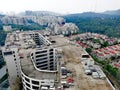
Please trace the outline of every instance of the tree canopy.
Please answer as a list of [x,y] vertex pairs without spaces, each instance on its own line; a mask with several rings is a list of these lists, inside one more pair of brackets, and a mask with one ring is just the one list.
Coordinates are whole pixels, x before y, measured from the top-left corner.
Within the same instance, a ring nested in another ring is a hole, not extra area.
[[80,33],[85,32],[92,32],[96,33],[105,34],[111,37],[120,37],[120,30],[119,32],[120,28],[120,17],[118,16],[104,17],[100,16],[102,17],[82,17],[78,15],[77,16],[71,15],[72,16],[68,15],[70,16],[64,16],[64,17],[66,20],[66,22],[72,22],[74,23],[79,27]]

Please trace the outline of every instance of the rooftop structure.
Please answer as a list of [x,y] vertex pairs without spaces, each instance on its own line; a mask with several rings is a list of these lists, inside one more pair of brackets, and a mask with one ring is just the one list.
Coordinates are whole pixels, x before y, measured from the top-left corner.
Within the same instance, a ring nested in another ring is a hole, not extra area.
[[[5,42],[5,46],[2,48],[5,60],[6,61],[9,75],[10,86],[12,86],[14,81],[17,76],[20,77],[22,77],[23,88],[26,90],[30,90],[39,89],[41,90],[42,86],[44,86],[56,88],[59,82],[59,75],[58,77],[59,70],[59,66],[58,62],[59,62],[57,55],[57,53],[58,53],[56,48],[52,47],[51,43],[45,36],[42,31],[27,31],[29,32],[23,31],[15,31],[17,32],[10,33],[8,34]],[[38,85],[36,86],[32,85],[34,84]],[[33,82],[37,82],[37,84],[35,83]],[[27,81],[27,85],[26,83]]]

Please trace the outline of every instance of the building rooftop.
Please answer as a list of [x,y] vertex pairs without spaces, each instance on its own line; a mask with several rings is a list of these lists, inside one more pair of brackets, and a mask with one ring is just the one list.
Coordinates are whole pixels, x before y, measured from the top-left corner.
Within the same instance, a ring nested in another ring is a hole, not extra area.
[[14,47],[19,48],[23,48],[32,47],[36,45],[34,41],[29,35],[24,32],[15,32],[7,34],[7,37],[5,42],[5,46],[6,50],[13,47],[14,49]]
[[[32,51],[33,52],[37,49],[42,49],[56,47],[62,44],[60,44],[60,43],[56,41],[57,42],[51,45],[52,46],[48,46],[42,45],[41,47],[37,48],[37,45],[33,39],[30,35],[31,34],[37,32],[43,35],[46,35],[47,32],[45,31],[46,32],[40,31],[17,31],[15,32],[9,33],[7,36],[5,43],[5,47],[2,49],[5,51],[11,51],[15,48],[19,49],[18,50],[18,54],[20,58],[21,56],[20,61],[21,69],[22,71],[25,75],[35,79],[43,80],[44,79],[51,79],[49,80],[53,79],[52,80],[54,79],[55,81],[57,76],[58,78],[57,74],[58,76],[58,71],[51,71],[51,72],[48,70],[44,71],[46,70],[43,71],[39,69],[36,67],[35,66],[34,60],[33,62],[30,55]],[[51,36],[50,40],[52,41],[57,37],[53,37]]]
[[110,46],[93,51],[99,56],[104,56],[108,55],[111,56],[120,55],[120,44],[115,45],[111,46]]
[[23,49],[19,51],[20,53],[19,54],[25,53],[24,54],[23,58],[20,59],[21,68],[23,73],[27,76],[31,77],[32,78],[43,80],[44,79],[54,79],[55,81],[57,73],[55,72],[49,72],[39,71],[35,68],[31,59],[30,56],[31,51],[33,51],[33,49],[27,49],[29,50]]
[[[21,68],[25,75],[26,75],[32,78],[41,79],[39,80],[44,79],[54,79],[55,80],[57,76],[55,75],[58,75],[58,72],[49,72],[48,70],[48,72],[36,70],[36,68],[35,68],[30,56],[30,53],[35,51],[37,49],[35,48],[31,48],[27,49],[20,49],[19,51],[19,55],[23,57],[20,59]],[[49,40],[51,41],[55,41],[56,42],[51,45],[46,47],[49,48],[54,47],[54,48],[63,46],[67,44],[68,44],[67,41],[67,39],[61,36],[49,36]]]

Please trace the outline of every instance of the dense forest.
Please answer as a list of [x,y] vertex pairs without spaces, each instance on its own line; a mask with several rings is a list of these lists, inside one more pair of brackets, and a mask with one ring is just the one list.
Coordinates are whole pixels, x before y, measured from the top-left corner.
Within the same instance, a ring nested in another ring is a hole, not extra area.
[[66,20],[66,22],[72,22],[74,23],[79,27],[80,33],[85,32],[93,32],[103,34],[105,34],[111,37],[120,37],[120,16],[105,15],[103,14],[97,14],[89,13],[91,14],[85,13],[87,14],[75,14],[64,16],[64,17]]

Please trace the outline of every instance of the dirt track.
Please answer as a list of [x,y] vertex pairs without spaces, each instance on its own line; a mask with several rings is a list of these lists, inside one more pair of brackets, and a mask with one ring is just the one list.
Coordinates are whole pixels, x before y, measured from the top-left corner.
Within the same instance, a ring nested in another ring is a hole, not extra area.
[[66,46],[62,47],[63,51],[63,55],[64,55],[63,57],[67,68],[72,71],[74,72],[73,75],[75,81],[74,85],[75,86],[64,90],[113,90],[107,81],[108,80],[94,79],[93,80],[92,76],[89,76],[85,75],[82,67],[83,67],[80,61],[80,56],[82,53],[83,52],[81,48],[79,47],[74,46],[72,45],[68,45],[70,46]]

